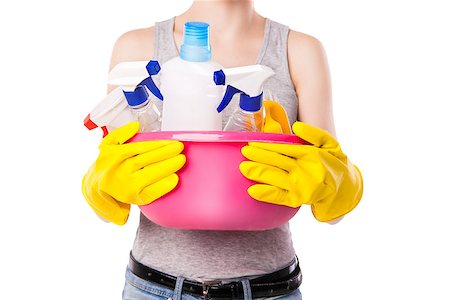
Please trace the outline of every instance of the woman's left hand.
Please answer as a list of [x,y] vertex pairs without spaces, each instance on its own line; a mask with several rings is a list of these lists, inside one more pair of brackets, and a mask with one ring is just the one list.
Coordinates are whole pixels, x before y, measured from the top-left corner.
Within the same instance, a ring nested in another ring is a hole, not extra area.
[[240,171],[247,178],[260,183],[250,186],[248,192],[251,197],[260,201],[293,207],[298,207],[304,204],[310,204],[314,215],[317,220],[325,222],[336,219],[348,213],[356,207],[362,197],[363,187],[363,181],[359,169],[349,161],[347,157],[341,150],[339,143],[325,130],[300,122],[295,122],[292,128],[294,133],[302,139],[310,143],[310,145],[300,145],[254,142],[250,142],[248,146],[242,147],[242,154],[251,161],[245,161],[240,164]]

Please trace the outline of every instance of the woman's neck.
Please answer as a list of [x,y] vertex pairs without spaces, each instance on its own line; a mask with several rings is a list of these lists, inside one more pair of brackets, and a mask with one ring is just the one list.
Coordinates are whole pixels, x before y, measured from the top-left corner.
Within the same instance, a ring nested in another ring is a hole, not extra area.
[[223,39],[235,38],[240,35],[247,33],[253,26],[256,22],[261,21],[262,17],[257,14],[254,9],[253,1],[249,0],[212,0],[208,1],[194,1],[190,8],[185,12],[179,16],[176,17],[176,29],[182,29],[185,22],[192,21],[199,21],[208,23],[210,26],[210,30],[216,34],[220,34]]
[[212,59],[225,67],[232,67],[244,65],[254,64],[260,52],[262,45],[264,36],[266,20],[254,11],[253,1],[249,0],[210,0],[208,1],[194,1],[191,7],[185,12],[179,16],[175,17],[174,36],[177,48],[181,46],[185,22],[194,21],[207,22],[210,26],[210,42],[213,50]]

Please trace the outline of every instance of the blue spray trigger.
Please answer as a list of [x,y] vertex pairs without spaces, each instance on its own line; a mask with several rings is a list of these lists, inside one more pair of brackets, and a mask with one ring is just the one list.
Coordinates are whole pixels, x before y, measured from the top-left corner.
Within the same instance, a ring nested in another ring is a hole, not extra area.
[[217,110],[219,113],[223,111],[228,105],[236,93],[240,93],[244,94],[248,96],[247,94],[240,90],[230,85],[228,85],[224,96],[221,102],[217,108]]
[[163,96],[158,88],[154,82],[151,77],[149,77],[145,79],[140,83],[139,82],[138,86],[146,86],[156,97],[162,101],[163,101]]
[[[217,110],[219,113],[223,111],[228,105],[236,93],[242,93],[246,94],[244,92],[230,85],[228,85],[226,89],[226,91],[223,98],[221,102],[217,108]],[[222,71],[224,70],[214,71],[213,79],[216,85],[225,85],[226,77],[225,73]]]
[[163,101],[163,96],[158,88],[154,82],[151,76],[154,75],[158,74],[161,69],[161,68],[158,62],[154,60],[150,60],[148,64],[146,65],[146,69],[150,76],[145,79],[140,83],[136,86],[146,86],[150,92],[156,96],[159,99]]

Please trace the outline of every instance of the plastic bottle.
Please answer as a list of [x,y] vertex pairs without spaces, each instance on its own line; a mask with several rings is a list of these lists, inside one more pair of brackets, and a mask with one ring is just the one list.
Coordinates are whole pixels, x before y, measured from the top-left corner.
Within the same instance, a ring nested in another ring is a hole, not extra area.
[[163,106],[162,131],[179,130],[200,130],[204,131],[217,130],[222,130],[222,116],[216,110],[223,94],[223,87],[215,85],[212,77],[214,71],[222,67],[211,60],[211,49],[209,39],[209,24],[201,22],[187,22],[184,27],[183,42],[180,51],[180,56],[172,59],[163,64],[160,76],[160,87],[161,91],[164,96]]
[[219,113],[228,105],[235,94],[240,93],[239,106],[232,114],[224,129],[227,131],[238,131],[261,132],[264,118],[262,104],[262,87],[265,81],[274,74],[273,70],[267,66],[259,65],[248,66],[224,69],[214,72],[214,82],[218,85],[227,85],[226,91],[222,101],[217,109]]
[[[84,125],[90,130],[101,127],[105,136],[110,132],[115,129],[137,119],[143,110],[147,111],[151,109],[155,114],[159,116],[159,122],[161,121],[160,114],[158,107],[157,99],[163,100],[163,96],[153,81],[152,76],[157,75],[160,70],[159,62],[152,60],[150,62],[142,61],[124,62],[117,65],[111,70],[108,76],[108,84],[115,86],[119,86],[108,94],[105,98],[101,100],[87,116],[84,121]],[[154,116],[146,117],[140,117],[145,124],[154,119]],[[129,100],[133,105],[137,105],[136,110],[131,108],[128,104]],[[160,125],[155,125],[151,127],[160,128]],[[146,93],[147,99],[142,100]],[[148,103],[144,102],[148,99]],[[144,105],[147,109],[143,109]],[[148,124],[144,127],[148,128]]]
[[253,98],[249,97],[247,98],[241,98],[240,100],[239,107],[233,113],[224,128],[225,131],[235,131],[258,132],[262,132],[263,116],[262,102],[260,97]]
[[132,94],[127,94],[126,99],[131,110],[134,120],[140,122],[140,132],[145,132],[160,131],[161,127],[161,113],[156,107],[155,103],[150,99],[149,94],[145,86],[138,86]]

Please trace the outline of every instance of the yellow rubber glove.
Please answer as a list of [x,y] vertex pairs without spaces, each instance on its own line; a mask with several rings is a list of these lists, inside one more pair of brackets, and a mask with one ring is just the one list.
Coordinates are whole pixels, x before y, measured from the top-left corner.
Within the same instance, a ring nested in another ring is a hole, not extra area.
[[303,140],[307,141],[312,145],[302,145],[250,142],[248,146],[242,147],[242,154],[251,161],[245,161],[240,164],[241,173],[249,179],[261,183],[250,186],[248,192],[251,197],[260,201],[293,207],[298,207],[304,204],[310,204],[314,215],[317,220],[325,222],[339,218],[352,210],[359,202],[362,196],[363,184],[361,173],[356,166],[351,163],[341,149],[337,141],[326,131],[301,122],[296,122],[293,126],[293,132]]
[[178,176],[174,173],[182,168],[186,160],[185,156],[181,153],[185,147],[178,141],[149,141],[129,143],[124,143],[139,131],[139,122],[132,122],[117,129],[106,136],[99,146],[100,154],[83,178],[82,183],[82,191],[85,198],[94,211],[101,217],[116,224],[121,225],[125,224],[128,218],[130,208],[130,204],[143,205],[150,203],[174,189],[178,183]]

